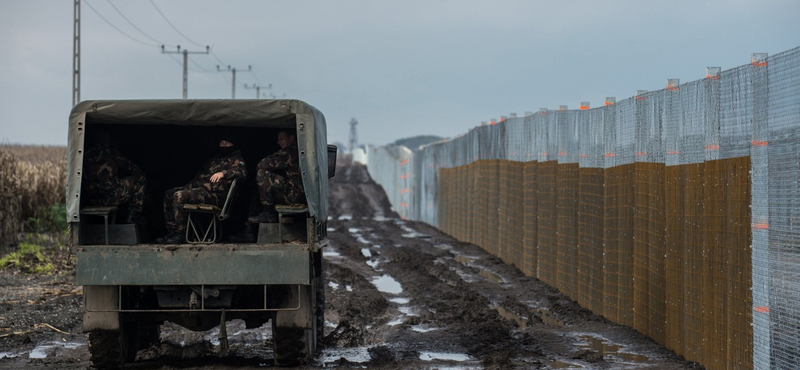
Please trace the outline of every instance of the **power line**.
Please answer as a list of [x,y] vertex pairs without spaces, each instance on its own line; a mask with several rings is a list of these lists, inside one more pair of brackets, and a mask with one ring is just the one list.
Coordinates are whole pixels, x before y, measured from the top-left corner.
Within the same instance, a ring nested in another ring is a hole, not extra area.
[[[159,44],[154,44],[144,41],[132,36],[121,29],[105,17],[86,0],[83,0],[95,14],[110,26],[124,36],[140,44],[148,46],[162,46],[166,45],[173,46],[178,46],[163,43],[148,34],[138,27],[117,8],[110,0],[106,0],[123,19],[140,33],[149,39]],[[179,30],[174,25],[158,7],[153,0],[149,0],[152,5],[166,22],[179,34],[190,42],[199,46],[199,44],[189,38]],[[235,73],[236,69],[229,69],[232,73],[232,81],[222,74],[223,80],[232,85],[232,98],[235,98]],[[190,62],[202,70],[188,69],[185,65],[184,68],[195,72],[214,72],[212,70],[205,68],[193,60]],[[221,65],[227,65],[214,51],[209,48],[208,51]],[[174,56],[170,55],[170,58],[180,66],[181,62],[177,60]],[[254,75],[254,78],[260,85],[261,83],[257,76]],[[248,66],[248,71],[252,71],[252,67]],[[218,64],[217,70],[221,71]]]
[[196,62],[192,59],[189,61],[201,70],[190,69],[191,71],[196,72],[214,72],[213,70],[205,68]]
[[[159,44],[164,45],[164,43],[152,37],[146,33],[138,27],[123,14],[110,0],[106,0],[119,15],[133,27],[142,34],[153,41],[157,42]],[[175,45],[171,45],[169,46],[173,46]]]
[[123,35],[134,41],[147,46],[155,46],[157,47],[161,44],[153,44],[142,41],[128,34],[120,29],[107,19],[100,14],[87,0],[84,0],[84,3],[97,15],[109,25]]
[[[255,80],[259,85],[263,85],[256,74],[254,70],[253,73],[252,73]],[[269,86],[271,87],[272,84],[270,82]]]
[[215,57],[220,64],[221,65],[227,65],[227,63],[223,62],[215,53],[212,47],[211,51],[211,55]]
[[173,24],[156,5],[153,1],[154,0],[150,0],[150,2],[157,11],[172,28],[179,34],[187,40],[196,46],[200,47],[204,47],[201,45],[194,41],[190,39],[173,25]]

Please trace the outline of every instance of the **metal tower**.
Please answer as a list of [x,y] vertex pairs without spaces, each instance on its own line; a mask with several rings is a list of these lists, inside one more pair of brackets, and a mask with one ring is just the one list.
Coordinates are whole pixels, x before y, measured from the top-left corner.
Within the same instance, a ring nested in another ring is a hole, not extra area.
[[349,141],[350,153],[353,153],[354,150],[358,144],[356,127],[358,123],[358,121],[354,118],[352,118],[350,122],[350,136]]

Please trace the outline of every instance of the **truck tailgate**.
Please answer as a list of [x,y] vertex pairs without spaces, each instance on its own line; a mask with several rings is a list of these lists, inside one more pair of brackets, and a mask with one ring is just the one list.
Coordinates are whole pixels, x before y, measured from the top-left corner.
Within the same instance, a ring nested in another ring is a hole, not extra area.
[[269,245],[216,244],[207,246],[138,245],[134,246],[81,246],[77,252],[76,285],[150,285],[273,284],[310,284],[310,255],[306,245],[289,244]]

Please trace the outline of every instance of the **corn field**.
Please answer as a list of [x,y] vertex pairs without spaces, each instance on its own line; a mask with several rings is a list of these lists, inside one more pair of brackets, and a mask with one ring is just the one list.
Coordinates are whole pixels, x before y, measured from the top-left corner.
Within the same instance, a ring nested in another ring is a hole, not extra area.
[[6,145],[0,147],[0,245],[14,244],[23,230],[26,221],[32,219],[40,219],[56,204],[65,204],[66,152],[66,147],[40,146],[20,146]]

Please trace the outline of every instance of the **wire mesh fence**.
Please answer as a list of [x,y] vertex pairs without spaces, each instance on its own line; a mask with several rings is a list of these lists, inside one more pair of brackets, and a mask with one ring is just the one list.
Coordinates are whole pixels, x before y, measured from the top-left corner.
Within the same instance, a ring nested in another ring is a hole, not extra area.
[[561,290],[587,308],[615,322],[632,327],[678,353],[711,369],[800,369],[800,185],[800,47],[772,56],[753,54],[752,63],[724,71],[710,66],[706,78],[683,84],[670,78],[665,89],[638,93],[620,102],[609,97],[605,106],[591,109],[583,102],[579,110],[546,109],[475,128],[455,138],[410,150],[393,146],[368,149],[370,175],[382,185],[401,216],[428,223],[465,242],[476,244],[525,272]]

